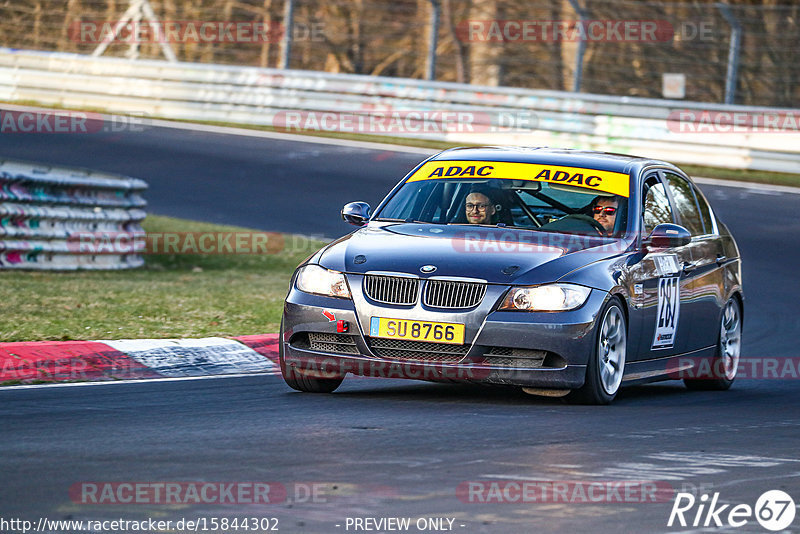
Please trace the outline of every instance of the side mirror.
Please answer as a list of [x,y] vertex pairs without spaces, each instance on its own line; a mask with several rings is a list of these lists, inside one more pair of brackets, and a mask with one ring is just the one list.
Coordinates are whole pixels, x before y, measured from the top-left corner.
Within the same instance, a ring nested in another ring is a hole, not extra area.
[[370,205],[364,202],[352,202],[345,205],[341,212],[342,219],[351,224],[357,226],[365,226],[370,216]]
[[656,226],[650,234],[644,241],[644,245],[649,248],[667,248],[683,246],[687,244],[691,241],[691,234],[687,229],[679,225],[674,224],[664,223]]

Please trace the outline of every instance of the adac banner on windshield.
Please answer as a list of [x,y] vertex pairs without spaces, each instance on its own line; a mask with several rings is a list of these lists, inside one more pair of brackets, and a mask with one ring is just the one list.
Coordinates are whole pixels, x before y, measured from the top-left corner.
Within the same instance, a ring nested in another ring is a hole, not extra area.
[[407,182],[441,179],[507,179],[546,182],[553,184],[574,186],[625,197],[629,197],[629,174],[578,167],[557,166],[544,164],[512,162],[470,161],[457,161],[430,161],[421,166],[407,181]]

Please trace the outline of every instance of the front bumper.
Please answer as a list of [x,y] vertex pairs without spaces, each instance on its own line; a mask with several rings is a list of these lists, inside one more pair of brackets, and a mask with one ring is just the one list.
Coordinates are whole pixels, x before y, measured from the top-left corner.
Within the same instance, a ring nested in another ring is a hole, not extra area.
[[[447,322],[463,322],[467,324],[463,353],[454,362],[452,358],[440,359],[433,353],[430,359],[413,359],[383,356],[375,347],[375,340],[364,334],[364,326],[369,324],[369,317],[360,317],[352,300],[311,295],[292,289],[287,297],[284,309],[283,356],[282,366],[284,373],[294,368],[319,377],[342,376],[349,373],[361,376],[510,385],[538,388],[575,389],[583,385],[589,356],[593,353],[595,336],[595,320],[607,297],[603,292],[594,290],[585,304],[578,310],[555,313],[539,313],[504,311],[475,311],[480,317],[454,316],[445,312],[420,309],[414,310],[414,317],[420,320]],[[336,325],[339,320],[349,323],[348,346],[325,345],[323,351],[306,343],[309,333],[340,337]],[[385,317],[409,317],[407,312],[386,307],[380,310],[373,308],[363,315],[378,315]],[[546,355],[536,361],[514,355],[533,353]]]

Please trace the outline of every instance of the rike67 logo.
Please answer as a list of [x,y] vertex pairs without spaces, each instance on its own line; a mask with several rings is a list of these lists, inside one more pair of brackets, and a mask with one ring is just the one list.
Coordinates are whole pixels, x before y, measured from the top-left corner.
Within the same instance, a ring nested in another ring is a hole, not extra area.
[[770,490],[762,494],[757,500],[754,507],[747,504],[719,504],[719,492],[715,492],[709,500],[709,494],[703,494],[697,500],[693,494],[681,492],[677,494],[667,523],[668,527],[678,526],[685,527],[721,527],[725,526],[737,528],[745,525],[754,518],[764,528],[771,531],[778,531],[787,529],[794,520],[796,511],[794,502],[791,496],[780,490]]

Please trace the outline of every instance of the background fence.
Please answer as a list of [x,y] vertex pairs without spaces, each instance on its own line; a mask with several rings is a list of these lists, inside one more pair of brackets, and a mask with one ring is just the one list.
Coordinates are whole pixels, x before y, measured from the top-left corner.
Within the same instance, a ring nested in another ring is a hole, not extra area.
[[[135,115],[264,125],[289,130],[303,128],[431,139],[461,144],[507,144],[580,148],[641,155],[682,163],[796,173],[800,165],[800,113],[771,109],[520,89],[484,87],[452,83],[302,71],[92,57],[70,54],[0,50],[0,100],[40,102],[82,109],[102,108]],[[769,118],[790,123],[787,129],[766,132],[747,127],[737,130],[730,126],[739,115],[748,121]],[[12,130],[16,124],[6,111],[0,118],[0,129]]]
[[[143,251],[144,233],[140,225],[146,214],[143,209],[146,204],[140,193],[148,186],[143,181],[109,174],[9,160],[0,160],[0,269],[68,270],[85,269],[123,269],[141,266],[144,259],[137,253]],[[129,247],[131,253],[120,253]]]
[[[663,75],[673,73],[685,76],[685,100],[764,106],[796,107],[800,97],[800,63],[795,59],[800,48],[800,3],[768,0],[731,0],[725,4],[710,2],[612,0],[297,0],[148,0],[155,18],[161,21],[224,21],[265,24],[273,30],[265,40],[202,39],[182,34],[169,45],[180,61],[298,69],[421,79],[432,73],[435,80],[485,85],[654,98],[662,97]],[[99,46],[97,40],[81,33],[79,23],[119,22],[131,6],[128,0],[17,0],[0,3],[0,46],[89,54]],[[582,22],[650,21],[659,28],[654,39],[605,32],[583,41],[572,38]],[[163,44],[146,40],[138,47],[125,42],[112,43],[104,53],[114,56],[164,57]],[[526,36],[518,29],[525,23],[534,30]]]

